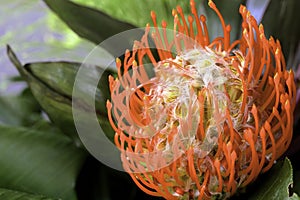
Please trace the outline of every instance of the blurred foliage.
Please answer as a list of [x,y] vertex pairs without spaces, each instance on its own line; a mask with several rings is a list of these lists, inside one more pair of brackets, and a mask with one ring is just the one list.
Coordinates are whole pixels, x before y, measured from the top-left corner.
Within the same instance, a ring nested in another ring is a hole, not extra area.
[[66,48],[73,49],[80,45],[81,38],[78,35],[68,28],[68,26],[60,20],[58,16],[51,12],[49,12],[46,17],[46,21],[48,26],[49,26],[49,29],[59,33],[59,34],[63,35],[64,39],[58,41],[56,37],[51,37],[47,38],[47,42],[49,42],[49,44],[57,45],[61,45]]
[[51,198],[51,199],[41,195],[35,195],[27,193],[16,191],[0,188],[0,196],[1,200],[56,200]]
[[[16,126],[29,126],[41,119],[41,109],[39,105],[29,89],[25,89],[21,94],[15,95],[4,96],[0,96],[0,108],[1,112],[0,119],[0,124],[4,124]],[[29,115],[28,117],[28,113],[32,113]]]
[[[5,92],[6,93],[15,94],[25,88],[24,83],[11,81],[9,78],[18,74],[16,70],[5,55],[7,43],[18,49],[21,57],[24,62],[59,60],[69,60],[81,62],[85,57],[94,47],[92,43],[81,38],[71,30],[40,0],[11,0],[9,1],[0,1],[0,54],[3,56],[0,56],[0,94]],[[13,12],[8,11],[13,10]]]
[[[45,3],[63,20],[68,24],[70,28],[74,31],[80,36],[87,39],[96,44],[100,43],[111,36],[112,36],[124,31],[136,28],[136,27],[128,23],[117,20],[105,14],[94,9],[88,7],[80,6],[69,1],[51,0],[44,0]],[[115,56],[121,55],[117,52],[115,52],[115,46],[121,44],[119,43],[124,43],[125,46],[132,46],[132,42],[137,38],[141,38],[144,32],[140,30],[138,34],[130,36],[130,38],[117,41],[112,40],[104,44],[104,48],[110,52]],[[101,26],[95,26],[95,24],[101,24]]]

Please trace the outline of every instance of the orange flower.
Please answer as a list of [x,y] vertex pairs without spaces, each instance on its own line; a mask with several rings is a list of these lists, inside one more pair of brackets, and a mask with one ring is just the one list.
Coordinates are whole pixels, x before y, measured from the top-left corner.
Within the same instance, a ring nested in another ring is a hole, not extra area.
[[[244,6],[240,6],[240,13],[243,19],[242,27],[243,31],[240,39],[230,43],[230,25],[226,25],[220,13],[212,1],[208,3],[220,18],[224,35],[211,41],[207,30],[206,17],[197,15],[194,0],[190,0],[192,14],[186,18],[179,6],[173,11],[174,19],[174,30],[168,31],[166,23],[162,21],[162,29],[158,28],[155,13],[151,13],[154,25],[152,30],[148,24],[145,34],[140,42],[136,41],[132,52],[126,51],[123,63],[117,58],[118,78],[110,77],[111,102],[107,102],[108,116],[111,124],[115,131],[115,143],[120,150],[124,168],[143,191],[154,196],[159,196],[169,199],[196,199],[227,198],[235,193],[238,188],[244,187],[256,179],[260,173],[269,170],[274,163],[287,149],[292,139],[293,115],[296,91],[293,72],[287,71],[279,40],[265,38],[263,26],[259,25]],[[150,31],[160,59],[156,60],[148,43]],[[152,64],[155,76],[150,75],[147,60]]]

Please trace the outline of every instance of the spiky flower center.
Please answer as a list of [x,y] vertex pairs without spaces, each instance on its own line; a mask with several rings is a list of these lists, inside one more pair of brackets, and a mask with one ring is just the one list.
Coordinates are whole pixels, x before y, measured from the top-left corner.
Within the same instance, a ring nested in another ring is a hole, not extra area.
[[[175,59],[169,59],[159,62],[155,70],[156,76],[153,81],[154,83],[147,98],[148,101],[145,105],[144,112],[151,118],[151,124],[156,130],[160,130],[160,137],[156,145],[157,149],[164,149],[169,147],[167,137],[174,128],[182,132],[185,145],[196,145],[202,157],[210,153],[217,143],[218,136],[223,130],[226,112],[229,112],[233,122],[234,129],[238,130],[241,124],[241,114],[238,114],[242,102],[243,94],[243,89],[241,80],[232,64],[224,59],[225,54],[220,53],[216,53],[209,49],[194,48],[177,55]],[[204,126],[203,130],[205,134],[202,137],[198,127],[200,119]],[[182,122],[185,122],[191,125],[188,130],[184,128]],[[199,140],[194,140],[196,136]],[[193,120],[188,123],[187,120]]]

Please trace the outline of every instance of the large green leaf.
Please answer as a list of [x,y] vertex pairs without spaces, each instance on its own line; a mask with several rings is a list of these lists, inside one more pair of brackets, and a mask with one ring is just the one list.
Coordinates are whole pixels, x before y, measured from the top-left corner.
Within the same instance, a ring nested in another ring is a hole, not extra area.
[[76,178],[85,159],[86,152],[74,146],[71,141],[65,136],[61,134],[56,134],[52,131],[41,131],[29,129],[3,126],[0,126],[0,188],[3,187],[14,190],[45,195],[49,197],[66,199],[71,200],[76,199],[76,195],[74,191]]
[[272,167],[270,171],[265,174],[261,175],[257,180],[246,189],[246,193],[242,195],[236,197],[236,199],[259,200],[276,200],[281,199],[279,200],[290,199],[288,198],[294,199],[298,197],[295,193],[291,198],[289,195],[289,188],[292,187],[293,181],[293,172],[292,165],[288,158],[284,159],[286,160],[279,161]]
[[[72,100],[77,102],[83,112],[89,112],[95,105],[96,109],[96,113],[99,118],[100,122],[103,126],[106,133],[112,138],[113,132],[111,128],[108,124],[106,107],[105,106],[106,100],[110,98],[108,84],[108,75],[114,72],[109,71],[105,71],[101,67],[89,65],[82,65],[79,63],[57,62],[49,62],[26,64],[24,67],[17,58],[13,51],[8,46],[8,55],[22,76],[26,79],[33,94],[43,109],[48,115],[52,122],[56,125],[61,128],[61,130],[72,138],[79,145],[80,143],[74,123],[72,109]],[[86,82],[80,85],[80,96],[73,97],[72,93],[76,75],[80,67],[84,67],[86,73],[84,77],[88,80],[94,77],[102,77],[99,82],[94,94],[93,92],[95,88],[93,87],[92,83]],[[95,102],[91,105],[84,100],[88,96],[90,97],[94,95],[95,97]]]
[[[81,6],[70,1],[66,0],[43,0],[67,25],[75,32],[80,36],[89,40],[96,44],[100,43],[109,37],[124,31],[136,28],[136,27],[128,23],[123,22],[115,19],[107,15],[102,12],[89,7]],[[123,40],[117,41],[112,40],[108,43],[106,43],[104,47],[114,55],[119,56],[119,52],[115,52],[115,47],[121,43],[126,46],[132,46],[132,42],[142,36],[143,31],[139,31],[140,34],[136,35],[132,35],[132,38],[127,38]]]
[[0,199],[3,200],[53,200],[55,199],[45,197],[41,195],[35,195],[22,192],[18,191],[11,190],[0,188]]

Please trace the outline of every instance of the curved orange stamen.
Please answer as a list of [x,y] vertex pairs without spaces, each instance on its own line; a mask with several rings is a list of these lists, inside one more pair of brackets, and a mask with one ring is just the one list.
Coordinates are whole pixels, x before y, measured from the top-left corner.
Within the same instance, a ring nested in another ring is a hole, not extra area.
[[224,46],[224,50],[228,50],[230,46],[230,26],[226,26],[225,22],[220,12],[217,8],[215,4],[214,4],[212,0],[209,0],[208,5],[215,11],[219,18],[223,29],[224,39],[223,38]]
[[265,166],[262,170],[262,172],[268,171],[272,166],[276,158],[276,145],[274,137],[271,131],[271,127],[269,123],[267,122],[266,121],[264,128],[265,126],[266,134],[267,132],[271,141],[271,149],[272,153],[271,158],[267,166]]

